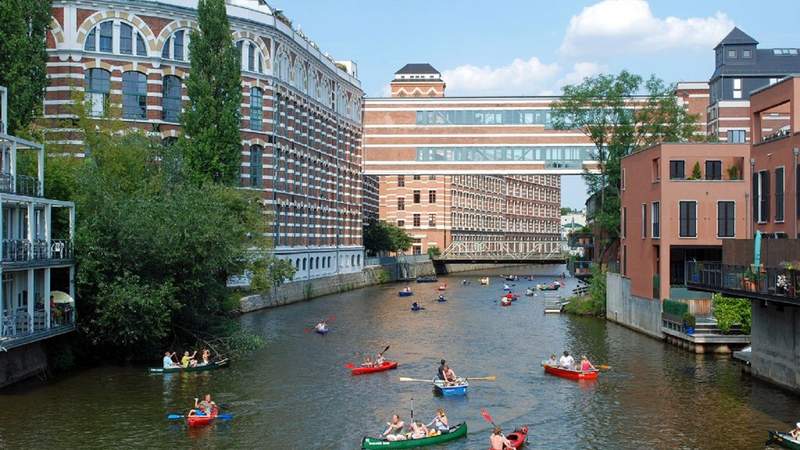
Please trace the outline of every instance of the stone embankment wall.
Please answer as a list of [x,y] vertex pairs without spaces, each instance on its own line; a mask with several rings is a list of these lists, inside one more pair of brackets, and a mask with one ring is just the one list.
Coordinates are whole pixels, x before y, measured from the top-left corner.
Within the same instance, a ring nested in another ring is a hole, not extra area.
[[384,266],[367,267],[362,272],[337,275],[329,277],[300,281],[284,284],[266,294],[252,295],[244,297],[240,300],[240,311],[244,313],[309,300],[321,296],[349,291],[369,286],[396,281],[404,277],[411,277],[431,275],[435,274],[433,264],[429,261],[410,264],[396,264]]
[[34,343],[0,352],[0,388],[7,386],[30,377],[46,373],[47,367],[47,357],[42,342]]
[[630,280],[615,273],[607,272],[607,296],[606,315],[607,319],[648,335],[657,339],[664,339],[664,335],[661,329],[661,302],[656,300],[640,298],[630,294]]
[[781,307],[774,305],[763,306],[760,302],[752,302],[752,319],[751,340],[752,344],[751,361],[751,373],[755,376],[766,380],[796,392],[800,392],[800,343],[797,338],[800,334],[800,310],[792,307]]

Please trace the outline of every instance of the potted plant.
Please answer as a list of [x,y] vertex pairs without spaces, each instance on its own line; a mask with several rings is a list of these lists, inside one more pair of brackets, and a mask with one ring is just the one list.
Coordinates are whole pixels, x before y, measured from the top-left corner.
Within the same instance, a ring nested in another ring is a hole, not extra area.
[[739,172],[739,168],[738,166],[734,164],[727,169],[729,180],[738,180],[740,179]]
[[685,334],[689,335],[693,335],[695,329],[696,323],[696,317],[689,312],[685,312],[683,316],[683,325]]
[[761,276],[761,274],[752,270],[752,268],[748,268],[748,270],[744,272],[743,277],[743,290],[750,292],[757,292],[758,282]]

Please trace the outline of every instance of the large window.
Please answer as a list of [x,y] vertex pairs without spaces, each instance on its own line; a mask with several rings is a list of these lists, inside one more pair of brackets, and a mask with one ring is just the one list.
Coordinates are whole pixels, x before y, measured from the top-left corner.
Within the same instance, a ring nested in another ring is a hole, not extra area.
[[660,202],[653,202],[651,211],[652,221],[652,238],[660,238]]
[[697,203],[694,201],[681,201],[679,204],[679,237],[696,237],[696,226],[697,218],[696,211]]
[[685,179],[685,161],[679,160],[669,161],[670,167],[670,179]]
[[431,111],[422,110],[416,112],[416,124],[421,125],[546,125],[551,126],[550,110],[441,110]]
[[262,147],[258,145],[252,145],[250,148],[250,185],[253,187],[260,187],[262,184],[262,169],[263,165],[262,161],[263,151]]
[[721,161],[715,161],[705,161],[705,176],[706,180],[722,180],[722,165]]
[[255,130],[262,130],[262,122],[263,94],[261,88],[253,87],[250,91],[250,129]]
[[165,77],[163,82],[162,107],[163,120],[169,122],[179,122],[180,118],[182,103],[181,99],[182,95],[182,83],[179,77],[170,75]]
[[146,115],[147,83],[146,76],[140,72],[129,71],[123,73],[122,82],[123,80],[123,117],[127,119],[145,119]]
[[413,214],[413,226],[416,227],[420,227],[421,219],[421,218],[420,214]]
[[240,54],[241,70],[259,73],[263,73],[263,62],[264,58],[261,51],[254,42],[247,40],[243,40],[236,43],[236,47]]
[[[114,20],[108,20],[97,25],[89,31],[83,47],[85,51],[97,51],[105,53],[116,53],[127,55],[147,56],[147,50],[144,37],[141,32],[128,23],[118,21],[118,25],[116,28],[118,35],[115,37],[115,31]],[[115,39],[117,43],[117,47],[115,50]]]
[[436,203],[436,191],[434,190],[429,190],[429,203]]
[[431,227],[435,227],[436,225],[436,214],[434,213],[428,215],[428,226]]
[[642,203],[641,208],[641,235],[642,239],[647,237],[647,227],[648,223],[647,218],[647,205]]
[[727,130],[727,143],[746,143],[746,130]]
[[731,201],[718,201],[717,222],[717,236],[721,238],[725,237],[730,238],[735,237],[735,202]]
[[189,38],[190,34],[183,30],[178,30],[166,41],[162,50],[162,58],[182,61],[186,60],[188,56],[187,53]]
[[420,203],[421,199],[421,192],[418,190],[414,190],[413,193],[413,203],[417,204]]
[[105,114],[110,88],[110,73],[103,69],[98,69],[90,69],[85,72],[85,99],[88,104],[88,114],[94,117],[99,117]]
[[769,217],[770,189],[769,171],[759,171],[754,181],[754,187],[756,190],[754,197],[757,201],[755,215],[757,222],[762,223],[767,222]]
[[780,167],[775,169],[775,204],[776,208],[775,213],[775,222],[784,222],[784,168]]
[[397,209],[400,210],[405,210],[405,198],[403,197],[398,197],[397,200]]

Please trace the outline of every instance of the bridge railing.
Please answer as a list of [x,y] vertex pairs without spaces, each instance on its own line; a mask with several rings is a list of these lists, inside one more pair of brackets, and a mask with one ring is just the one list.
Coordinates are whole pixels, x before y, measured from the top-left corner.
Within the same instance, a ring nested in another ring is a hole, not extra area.
[[447,247],[437,259],[473,259],[488,258],[512,260],[541,260],[545,259],[560,260],[565,259],[559,241],[529,241],[507,240],[489,240],[485,241],[454,241]]

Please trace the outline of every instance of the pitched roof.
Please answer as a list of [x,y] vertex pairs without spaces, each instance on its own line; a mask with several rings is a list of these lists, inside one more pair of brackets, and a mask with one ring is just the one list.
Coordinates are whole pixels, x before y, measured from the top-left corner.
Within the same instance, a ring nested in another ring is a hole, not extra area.
[[427,63],[408,63],[394,74],[440,74],[440,72],[433,67]]
[[736,75],[769,76],[780,78],[787,75],[800,73],[800,50],[795,54],[776,54],[775,49],[757,49],[755,61],[753,64],[726,64],[717,67],[711,78],[711,80],[723,75],[725,76]]
[[750,36],[737,27],[734,27],[729,33],[715,48],[724,45],[744,45],[748,44],[757,45],[758,43],[755,39]]

